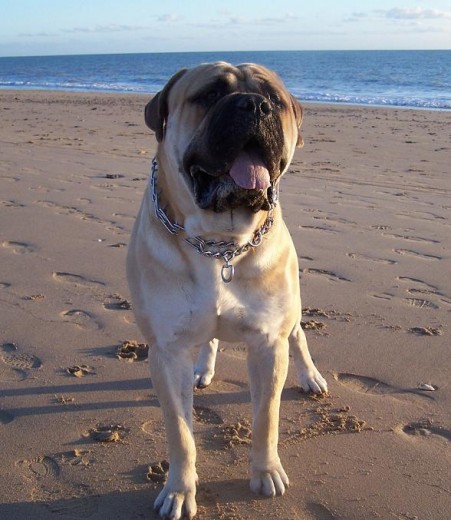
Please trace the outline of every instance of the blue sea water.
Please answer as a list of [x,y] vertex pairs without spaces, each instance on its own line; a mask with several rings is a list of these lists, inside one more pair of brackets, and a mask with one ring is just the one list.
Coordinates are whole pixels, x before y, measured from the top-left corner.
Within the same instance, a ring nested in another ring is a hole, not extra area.
[[257,62],[275,70],[282,78],[292,93],[304,101],[451,110],[451,51],[256,51],[250,52],[165,53],[28,57],[0,58],[0,89],[32,89],[134,93],[153,93],[161,89],[170,76],[182,67],[188,67],[204,62],[223,60],[236,64],[246,62]]

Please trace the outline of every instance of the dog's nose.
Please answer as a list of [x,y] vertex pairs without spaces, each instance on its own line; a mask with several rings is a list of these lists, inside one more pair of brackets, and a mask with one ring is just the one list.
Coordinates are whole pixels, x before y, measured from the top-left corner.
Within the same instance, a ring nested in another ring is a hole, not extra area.
[[272,108],[270,103],[267,99],[262,96],[254,94],[247,94],[240,97],[237,104],[238,108],[246,112],[251,113],[256,115],[265,116],[272,112]]

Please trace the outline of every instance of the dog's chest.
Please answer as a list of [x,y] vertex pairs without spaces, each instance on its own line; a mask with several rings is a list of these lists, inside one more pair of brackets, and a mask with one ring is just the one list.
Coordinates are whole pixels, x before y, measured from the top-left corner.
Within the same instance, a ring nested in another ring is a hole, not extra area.
[[270,302],[262,301],[257,294],[252,291],[246,290],[231,291],[228,286],[223,285],[218,292],[215,304],[215,328],[214,337],[224,341],[235,342],[244,340],[245,336],[250,335],[254,335],[267,334],[272,315]]
[[255,295],[246,291],[231,291],[221,282],[221,286],[200,289],[184,290],[184,298],[178,300],[179,306],[173,308],[172,330],[175,337],[187,339],[188,337],[195,343],[200,343],[208,341],[214,337],[226,341],[241,341],[249,334],[267,334],[272,313],[270,308]]

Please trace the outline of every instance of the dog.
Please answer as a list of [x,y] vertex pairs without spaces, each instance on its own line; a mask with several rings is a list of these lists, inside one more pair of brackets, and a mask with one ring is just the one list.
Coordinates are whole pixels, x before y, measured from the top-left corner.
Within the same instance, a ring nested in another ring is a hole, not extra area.
[[[149,355],[152,381],[164,414],[170,462],[168,478],[154,505],[161,518],[193,518],[196,513],[196,450],[192,432],[193,386],[206,387],[213,378],[218,341],[245,342],[253,412],[253,430],[251,454],[251,491],[268,496],[283,495],[289,483],[277,451],[280,399],[286,378],[290,351],[295,363],[301,389],[318,393],[327,392],[327,383],[313,364],[301,324],[298,258],[278,204],[279,182],[287,170],[296,148],[303,145],[300,129],[303,111],[297,99],[290,94],[274,72],[255,64],[231,65],[223,61],[178,71],[145,107],[145,122],[156,135],[158,147],[149,184],[133,228],[127,255],[127,274],[136,322],[150,346]],[[199,357],[194,367],[192,347],[200,347]]]

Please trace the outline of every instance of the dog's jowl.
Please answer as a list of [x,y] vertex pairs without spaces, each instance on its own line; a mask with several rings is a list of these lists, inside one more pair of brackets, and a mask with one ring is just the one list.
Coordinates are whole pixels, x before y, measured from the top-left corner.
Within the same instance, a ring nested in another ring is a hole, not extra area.
[[[287,372],[290,351],[295,362],[300,386],[306,391],[327,392],[327,384],[312,362],[301,326],[298,260],[291,237],[283,220],[279,202],[279,184],[290,163],[296,148],[303,144],[300,132],[302,108],[274,73],[261,66],[250,64],[235,66],[220,62],[179,71],[145,108],[145,120],[158,139],[158,150],[152,165],[152,173],[133,231],[128,252],[127,271],[137,323],[150,346],[149,356],[152,380],[164,414],[170,461],[168,478],[154,505],[162,518],[194,517],[196,510],[196,451],[192,430],[193,386],[206,387],[213,378],[218,341],[245,342],[247,346],[249,381],[254,414],[250,473],[252,491],[270,496],[283,494],[290,483],[277,453],[280,398]],[[199,358],[193,367],[191,349],[200,346]]]

